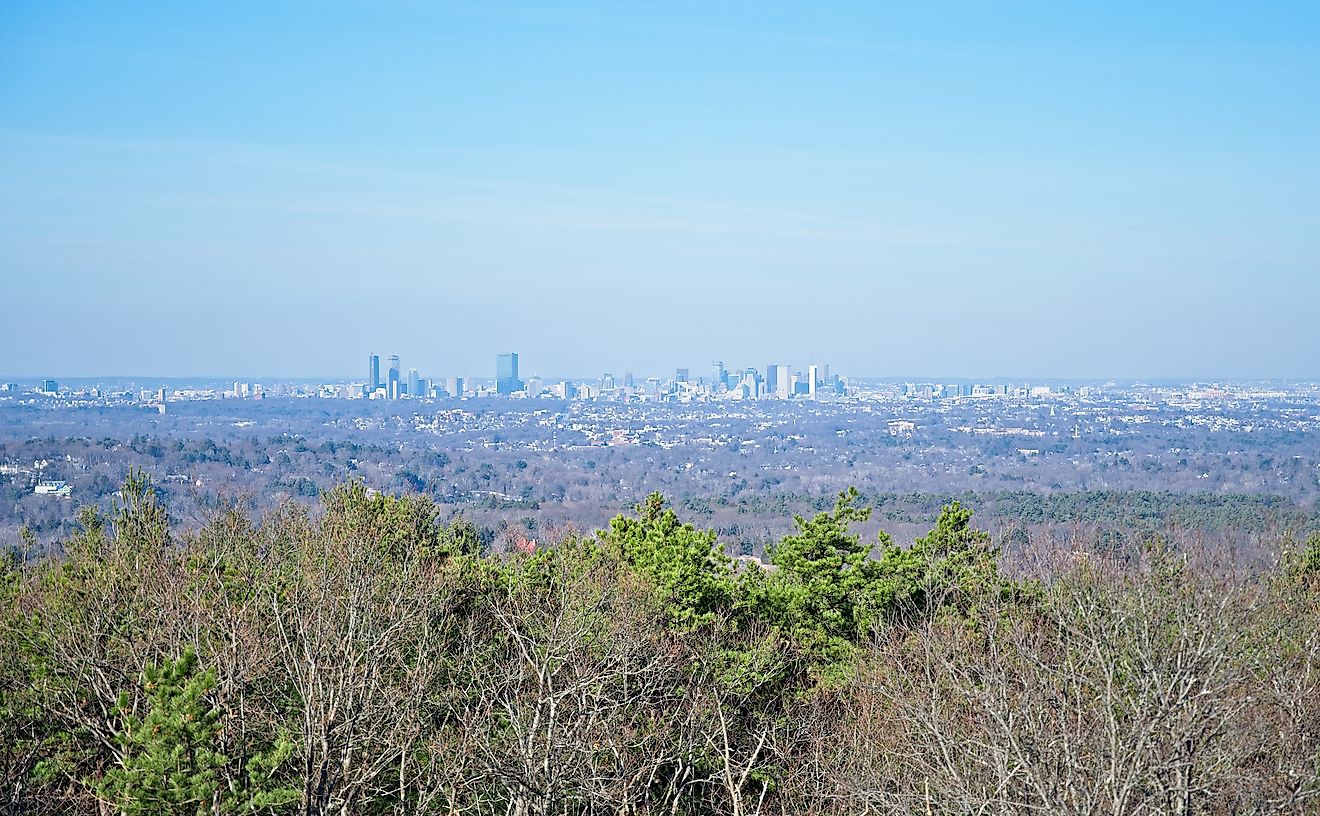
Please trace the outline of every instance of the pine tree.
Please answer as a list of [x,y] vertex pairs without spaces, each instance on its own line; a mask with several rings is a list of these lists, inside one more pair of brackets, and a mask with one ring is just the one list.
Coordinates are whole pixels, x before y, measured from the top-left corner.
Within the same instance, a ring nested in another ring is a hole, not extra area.
[[[811,519],[795,516],[798,533],[787,536],[768,552],[775,571],[763,582],[754,577],[747,583],[755,606],[780,629],[788,633],[803,647],[815,669],[833,683],[846,677],[854,646],[870,629],[881,606],[883,576],[879,563],[870,559],[870,549],[850,527],[868,521],[871,510],[855,506],[860,494],[853,487],[838,495],[833,511],[818,513]],[[889,542],[882,533],[881,546]]]
[[120,766],[107,772],[98,787],[98,793],[126,816],[146,816],[150,814],[199,814],[220,812],[220,770],[228,760],[213,748],[219,733],[219,714],[207,698],[215,683],[214,670],[199,671],[196,653],[189,647],[179,659],[145,667],[143,685],[149,705],[145,717],[137,718],[128,711],[129,695],[121,695],[120,709],[125,721],[118,737],[123,758]]
[[637,509],[637,518],[619,516],[612,520],[610,529],[602,534],[603,542],[612,548],[630,566],[651,580],[664,595],[672,623],[679,625],[695,625],[710,621],[718,610],[729,606],[733,591],[733,573],[728,559],[718,545],[715,532],[698,530],[693,525],[680,522],[673,509],[665,506],[665,499],[658,493],[652,493]]

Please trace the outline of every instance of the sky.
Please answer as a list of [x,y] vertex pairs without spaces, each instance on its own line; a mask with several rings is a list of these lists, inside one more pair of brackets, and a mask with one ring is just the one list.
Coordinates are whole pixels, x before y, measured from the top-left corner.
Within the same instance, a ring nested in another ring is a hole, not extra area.
[[425,376],[492,376],[497,352],[519,351],[524,375],[661,374],[723,360],[730,368],[821,361],[841,373],[866,376],[1320,378],[1320,3],[1174,3],[601,2],[511,3],[368,0],[176,2],[9,0],[0,4],[0,374],[15,376],[365,376],[367,355],[397,353]]

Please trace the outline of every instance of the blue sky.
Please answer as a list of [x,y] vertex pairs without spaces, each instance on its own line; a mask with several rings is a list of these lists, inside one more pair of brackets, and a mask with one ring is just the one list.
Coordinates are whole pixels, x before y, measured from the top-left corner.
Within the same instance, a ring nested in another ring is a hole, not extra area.
[[123,3],[10,0],[0,6],[0,373],[15,375],[360,375],[367,352],[396,353],[425,374],[490,376],[496,351],[519,350],[525,373],[564,375],[706,369],[713,358],[738,367],[820,359],[849,374],[1098,377],[1318,377],[1320,277],[1320,5],[1216,3],[571,3],[309,2]]

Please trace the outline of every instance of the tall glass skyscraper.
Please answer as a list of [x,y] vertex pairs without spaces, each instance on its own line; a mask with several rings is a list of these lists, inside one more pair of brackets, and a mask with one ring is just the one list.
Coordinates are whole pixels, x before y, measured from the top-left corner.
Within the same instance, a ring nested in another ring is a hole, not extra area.
[[380,386],[380,356],[372,353],[369,357],[369,368],[367,382],[367,394],[375,392]]
[[398,354],[394,354],[389,357],[388,382],[388,397],[391,399],[398,399],[400,395],[400,360]]
[[523,384],[519,377],[519,362],[517,353],[506,353],[497,355],[496,376],[498,394],[509,394],[522,390]]

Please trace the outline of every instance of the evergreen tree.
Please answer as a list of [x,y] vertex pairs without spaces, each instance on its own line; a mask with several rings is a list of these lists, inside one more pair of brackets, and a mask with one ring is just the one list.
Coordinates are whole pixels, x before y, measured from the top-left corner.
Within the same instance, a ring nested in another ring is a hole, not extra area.
[[[170,518],[149,476],[144,469],[132,468],[126,476],[116,501],[115,532],[119,541],[137,547],[163,547],[170,542]],[[88,535],[100,534],[99,522],[95,529],[87,528]]]
[[207,698],[215,683],[214,671],[199,671],[196,653],[189,647],[178,659],[145,668],[142,687],[147,696],[148,711],[140,719],[129,712],[129,694],[121,695],[120,709],[125,721],[118,738],[123,757],[120,766],[107,772],[98,787],[98,793],[126,816],[147,816],[151,814],[198,814],[222,812],[220,770],[228,760],[213,749],[219,730],[219,714]]
[[918,538],[909,550],[899,555],[891,545],[882,553],[881,562],[884,571],[902,579],[896,583],[892,601],[902,607],[897,612],[920,613],[931,611],[932,607],[964,612],[984,593],[1010,593],[1015,587],[999,570],[999,551],[993,546],[990,534],[971,526],[973,510],[955,501],[943,507],[934,528],[925,536]]
[[1301,552],[1292,557],[1291,572],[1305,584],[1320,587],[1320,532],[1316,532],[1309,537]]
[[[870,629],[877,612],[881,611],[885,588],[880,565],[870,558],[870,550],[851,529],[851,524],[864,522],[870,518],[870,508],[857,508],[858,491],[853,487],[839,494],[832,512],[820,512],[809,520],[796,515],[797,532],[769,549],[770,562],[776,569],[767,577],[750,576],[746,584],[754,609],[796,640],[806,652],[814,668],[828,679],[843,680],[855,644]],[[889,544],[889,538],[881,533],[881,546]]]
[[618,516],[611,521],[610,529],[602,534],[603,542],[631,567],[653,582],[666,599],[673,623],[692,624],[709,621],[718,609],[727,607],[733,598],[733,575],[729,561],[717,544],[715,532],[697,530],[693,525],[680,522],[672,508],[666,507],[664,497],[654,492],[637,509],[637,517]]

